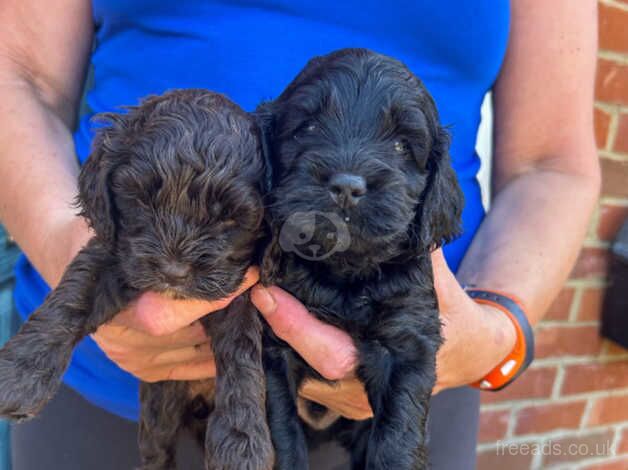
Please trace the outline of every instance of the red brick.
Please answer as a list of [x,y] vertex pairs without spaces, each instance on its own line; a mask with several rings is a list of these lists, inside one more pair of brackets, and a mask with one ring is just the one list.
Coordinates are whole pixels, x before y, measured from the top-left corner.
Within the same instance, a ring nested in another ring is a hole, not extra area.
[[624,421],[628,421],[628,396],[610,396],[598,398],[594,403],[587,424],[589,426],[593,426],[619,422]]
[[552,465],[569,462],[576,462],[590,458],[609,456],[611,455],[611,446],[613,438],[613,431],[603,431],[601,432],[593,432],[589,434],[581,436],[574,436],[551,441],[548,451],[543,458],[543,468]]
[[513,400],[533,398],[548,398],[551,394],[557,372],[556,368],[552,367],[544,367],[526,370],[517,380],[504,390],[497,392],[482,392],[482,403],[493,403]]
[[622,432],[619,443],[617,451],[620,454],[628,453],[628,429],[624,429]]
[[566,367],[565,376],[561,393],[565,395],[584,393],[597,390],[601,390],[616,389],[628,387],[628,361],[621,361],[619,362],[571,365]]
[[608,196],[622,198],[628,198],[628,161],[623,161],[613,160],[605,158],[601,158],[600,160],[602,176],[602,188],[601,192],[603,196]]
[[574,288],[564,287],[561,291],[548,310],[544,318],[547,320],[568,320],[570,309],[574,295]]
[[594,124],[597,147],[601,149],[605,148],[606,146],[608,136],[608,132],[610,124],[610,115],[602,110],[598,108],[594,108]]
[[625,347],[618,344],[611,340],[607,339],[603,341],[608,345],[607,347],[606,354],[612,356],[623,355],[628,354],[628,348]]
[[[619,117],[617,132],[613,146],[613,150],[617,152],[624,153],[628,153],[628,114],[621,114]],[[625,28],[628,32],[628,23]],[[599,125],[603,125],[602,121]]]
[[480,415],[478,440],[481,442],[487,442],[496,441],[503,438],[505,436],[511,414],[511,410],[502,410],[500,411],[482,411]]
[[[616,234],[628,217],[628,206],[623,206],[608,204],[604,204],[600,206],[600,213],[599,222],[597,230],[597,235],[599,239],[609,241],[615,238]],[[626,175],[626,184],[628,184],[628,175]],[[626,132],[628,133],[628,128]]]
[[610,50],[618,52],[628,52],[628,11],[601,3],[599,5],[599,45],[600,49]]
[[616,62],[604,59],[598,59],[595,94],[597,99],[604,102],[624,105],[628,104],[628,65],[621,64]]
[[587,278],[605,275],[608,268],[610,257],[607,249],[592,247],[584,247],[580,253],[577,261],[570,275],[570,278]]
[[531,452],[523,454],[517,451],[517,448],[513,448],[514,452],[511,453],[507,446],[502,452],[499,448],[496,450],[488,450],[478,453],[476,465],[477,465],[476,470],[492,470],[506,468],[509,470],[529,470],[531,467],[533,456]]
[[628,467],[628,458],[622,458],[618,460],[615,459],[586,466],[581,468],[581,470],[626,470]]
[[539,327],[536,331],[536,338],[535,357],[542,358],[562,356],[572,356],[597,355],[601,350],[602,343],[597,326],[548,326],[544,327]]
[[601,287],[592,287],[584,290],[579,308],[577,314],[577,319],[581,321],[595,321],[599,320],[604,297],[605,289]]
[[579,427],[580,421],[586,404],[584,400],[576,402],[524,407],[518,414],[515,434],[522,435],[520,434],[542,433],[558,429],[575,429]]

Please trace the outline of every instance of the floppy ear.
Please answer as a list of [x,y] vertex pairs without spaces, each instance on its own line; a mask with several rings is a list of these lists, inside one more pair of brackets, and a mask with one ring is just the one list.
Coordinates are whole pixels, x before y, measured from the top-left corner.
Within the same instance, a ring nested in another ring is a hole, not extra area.
[[262,186],[262,190],[264,194],[268,194],[273,189],[273,180],[272,149],[272,144],[274,129],[274,115],[271,103],[267,102],[259,105],[253,115],[259,129],[259,136],[264,166]]
[[416,221],[416,228],[419,238],[419,242],[422,249],[431,250],[437,248],[450,241],[460,234],[461,226],[461,214],[464,203],[464,199],[451,163],[448,151],[450,139],[448,133],[436,122],[432,145],[427,163],[428,179],[417,210]]
[[279,230],[271,227],[267,242],[264,247],[260,265],[260,280],[264,286],[276,284],[280,281],[279,276],[282,259],[282,250],[279,241]]
[[78,203],[80,210],[80,214],[86,218],[97,237],[107,244],[113,244],[115,237],[115,210],[109,185],[110,177],[116,165],[115,160],[117,149],[112,148],[113,134],[117,131],[113,128],[104,128],[99,131],[94,141],[92,151],[80,172],[78,184],[79,188]]

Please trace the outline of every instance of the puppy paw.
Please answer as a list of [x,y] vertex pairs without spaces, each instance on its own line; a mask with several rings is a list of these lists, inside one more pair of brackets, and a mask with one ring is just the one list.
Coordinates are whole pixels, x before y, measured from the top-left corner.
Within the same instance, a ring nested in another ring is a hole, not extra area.
[[274,453],[268,429],[264,420],[242,420],[242,426],[234,425],[234,420],[215,410],[209,417],[206,437],[205,456],[205,470],[272,470],[274,462]]
[[48,353],[42,356],[39,351],[29,351],[15,336],[0,352],[0,417],[20,422],[34,417],[55,394],[59,387],[62,375],[66,367],[70,357],[67,352]]

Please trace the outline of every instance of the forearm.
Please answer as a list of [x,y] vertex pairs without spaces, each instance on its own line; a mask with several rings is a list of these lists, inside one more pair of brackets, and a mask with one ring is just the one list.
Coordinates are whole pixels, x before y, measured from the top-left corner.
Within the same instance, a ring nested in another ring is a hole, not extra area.
[[93,20],[91,2],[84,0],[49,0],[43,9],[41,2],[34,0],[6,0],[0,3],[0,14],[3,26],[0,30],[0,219],[50,285],[56,285],[65,267],[88,237],[84,221],[76,216],[72,204],[76,190],[78,167],[74,154],[71,133],[75,121],[93,35]]
[[35,86],[16,76],[12,80],[6,71],[0,83],[0,182],[0,219],[49,284],[56,285],[67,263],[82,242],[69,236],[87,232],[85,224],[77,215],[72,205],[76,192],[76,185],[79,168],[74,154],[72,138],[68,125],[38,94]]
[[501,290],[519,297],[526,306],[530,321],[534,324],[538,322],[570,273],[586,233],[587,226],[598,196],[599,177],[594,170],[588,173],[574,173],[555,171],[551,169],[533,169],[511,180],[499,191],[458,272],[457,277],[461,283],[490,289]]

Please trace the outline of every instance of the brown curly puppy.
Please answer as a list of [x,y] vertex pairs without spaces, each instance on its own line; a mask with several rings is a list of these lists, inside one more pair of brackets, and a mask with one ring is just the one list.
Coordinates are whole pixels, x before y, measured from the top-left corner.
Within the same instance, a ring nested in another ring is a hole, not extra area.
[[[21,420],[35,415],[56,392],[75,345],[115,315],[143,291],[156,291],[180,298],[219,299],[236,290],[254,258],[255,246],[262,232],[263,209],[260,183],[268,169],[263,163],[257,128],[252,118],[225,97],[203,90],[179,90],[146,100],[126,113],[105,115],[109,125],[99,130],[93,152],[80,174],[78,203],[96,235],[69,265],[60,284],[0,352],[0,416]],[[183,426],[208,422],[199,434],[206,437],[206,468],[230,470],[269,470],[274,459],[264,411],[265,396],[261,352],[261,323],[246,294],[225,309],[205,317],[202,322],[211,338],[219,378],[202,383],[168,382],[141,385],[142,413],[140,425],[140,445],[144,469],[165,469],[174,467],[174,446],[178,432]]]

